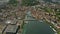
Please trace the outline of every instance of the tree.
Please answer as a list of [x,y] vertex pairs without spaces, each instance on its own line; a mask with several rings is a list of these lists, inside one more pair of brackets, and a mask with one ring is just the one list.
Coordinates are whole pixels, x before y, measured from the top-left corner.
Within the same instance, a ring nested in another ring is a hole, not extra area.
[[38,4],[38,1],[36,0],[22,0],[22,5],[28,6],[32,6]]
[[9,3],[10,4],[14,5],[12,6],[17,6],[18,1],[16,0],[10,0]]

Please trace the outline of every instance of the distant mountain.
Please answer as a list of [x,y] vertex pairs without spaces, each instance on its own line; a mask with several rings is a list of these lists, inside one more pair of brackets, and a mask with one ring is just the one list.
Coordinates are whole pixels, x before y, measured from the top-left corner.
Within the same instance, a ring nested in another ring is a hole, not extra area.
[[52,0],[52,2],[59,2],[60,0]]
[[52,0],[44,0],[42,1],[48,2],[52,2]]
[[52,2],[57,2],[59,0],[52,0]]
[[42,1],[49,2],[56,3],[60,3],[60,0],[44,0]]

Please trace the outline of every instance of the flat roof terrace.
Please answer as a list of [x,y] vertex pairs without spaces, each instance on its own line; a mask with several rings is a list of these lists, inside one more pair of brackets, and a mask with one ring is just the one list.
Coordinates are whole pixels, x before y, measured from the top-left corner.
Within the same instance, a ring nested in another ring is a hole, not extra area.
[[4,32],[4,33],[9,34],[16,34],[18,30],[18,26],[16,25],[8,25]]

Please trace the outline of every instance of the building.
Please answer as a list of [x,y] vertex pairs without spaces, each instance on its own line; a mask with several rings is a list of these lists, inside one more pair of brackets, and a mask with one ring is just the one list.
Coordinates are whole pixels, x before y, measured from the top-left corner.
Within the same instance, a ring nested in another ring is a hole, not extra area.
[[16,25],[8,25],[4,32],[4,34],[17,34],[19,27]]
[[5,20],[6,25],[7,24],[11,24],[13,25],[17,24],[17,20]]
[[5,6],[9,1],[10,0],[0,0],[0,8]]

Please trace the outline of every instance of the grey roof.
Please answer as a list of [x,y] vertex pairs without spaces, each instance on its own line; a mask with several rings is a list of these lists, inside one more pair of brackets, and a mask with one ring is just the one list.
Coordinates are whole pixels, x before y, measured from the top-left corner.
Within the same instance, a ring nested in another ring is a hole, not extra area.
[[17,20],[5,20],[5,23],[8,24],[16,24],[17,22]]
[[10,1],[8,0],[0,0],[0,7],[2,7],[8,3]]
[[6,32],[11,32],[16,33],[16,32],[18,28],[18,26],[16,25],[8,25],[5,31]]

